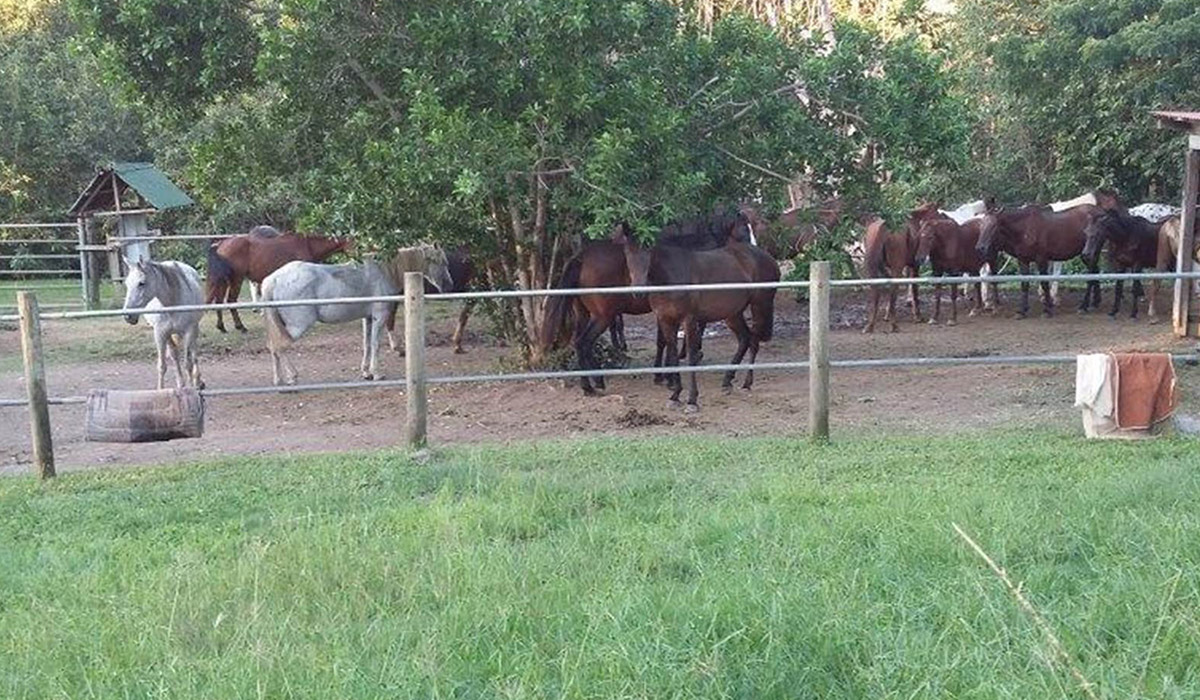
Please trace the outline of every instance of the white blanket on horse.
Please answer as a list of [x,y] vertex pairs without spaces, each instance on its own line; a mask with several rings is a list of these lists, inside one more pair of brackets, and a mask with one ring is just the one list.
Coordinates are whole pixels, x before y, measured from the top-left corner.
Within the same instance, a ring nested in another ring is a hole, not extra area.
[[1177,215],[1181,212],[1180,208],[1172,205],[1156,203],[1144,203],[1129,209],[1128,213],[1134,216],[1138,216],[1146,219],[1152,222],[1158,223]]

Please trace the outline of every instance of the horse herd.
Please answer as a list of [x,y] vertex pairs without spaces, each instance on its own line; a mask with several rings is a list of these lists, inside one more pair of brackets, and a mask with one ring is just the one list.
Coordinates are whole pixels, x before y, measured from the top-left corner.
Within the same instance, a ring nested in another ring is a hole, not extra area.
[[[1162,204],[1126,210],[1111,193],[1098,191],[1065,203],[1002,208],[981,200],[946,212],[931,204],[912,210],[903,230],[890,231],[881,218],[868,221],[862,241],[849,249],[864,277],[913,277],[927,262],[934,275],[957,278],[950,284],[950,325],[956,323],[960,276],[999,271],[1003,254],[1014,259],[1024,275],[1033,267],[1045,275],[1053,264],[1079,257],[1095,272],[1102,249],[1107,249],[1110,268],[1117,271],[1172,268],[1179,237],[1179,223]],[[401,250],[389,259],[337,265],[322,262],[337,252],[354,253],[351,240],[282,234],[266,226],[214,243],[209,250],[207,288],[202,290],[199,272],[182,262],[130,261],[126,285],[126,310],[237,301],[243,281],[249,281],[254,298],[278,302],[398,295],[406,272],[421,272],[431,292],[466,291],[475,273],[470,259],[463,248],[449,253],[429,244]],[[755,288],[738,290],[671,291],[646,294],[600,293],[547,297],[541,339],[544,348],[554,347],[567,331],[581,370],[598,370],[595,341],[607,330],[615,346],[625,350],[622,315],[654,313],[657,327],[656,369],[700,364],[705,325],[722,320],[738,340],[731,364],[753,363],[761,343],[772,339],[775,288]],[[744,206],[670,224],[659,233],[653,246],[644,246],[624,222],[617,225],[609,239],[587,243],[566,265],[556,288],[577,288],[771,282],[780,280],[780,265],[759,242],[771,227],[753,208]],[[362,377],[379,380],[378,347],[385,329],[392,349],[400,351],[394,331],[396,302],[334,303],[271,306],[263,310],[275,384],[294,384],[298,374],[287,351],[313,324],[363,320]],[[174,359],[178,385],[202,386],[197,358],[199,311],[146,313],[156,340],[159,389],[165,385],[168,359]],[[994,308],[999,294],[975,282],[972,313]],[[672,403],[678,405],[683,383],[679,372],[659,372],[654,383],[667,383]],[[880,287],[869,288],[867,333],[877,325]],[[471,301],[462,308],[453,340],[455,352],[462,352],[462,335],[471,310]],[[582,391],[589,394],[604,388],[603,375],[581,376]],[[1099,304],[1099,284],[1092,282],[1083,297],[1081,311]],[[698,408],[696,373],[691,372],[685,412]],[[898,331],[895,286],[889,296],[885,320]],[[1055,304],[1050,284],[1041,283],[1043,310],[1049,316]],[[942,285],[935,285],[932,324],[940,320]],[[909,291],[914,320],[923,321],[915,284]],[[1029,284],[1023,283],[1019,317],[1029,311]],[[1123,286],[1117,282],[1112,315],[1119,312]],[[237,310],[230,311],[235,328],[246,331]],[[734,371],[724,373],[723,389],[732,389]],[[748,370],[742,387],[751,388],[754,372]],[[217,310],[217,329],[226,332],[223,315]],[[1142,287],[1135,282],[1133,316]],[[1156,315],[1152,291],[1149,315]]]

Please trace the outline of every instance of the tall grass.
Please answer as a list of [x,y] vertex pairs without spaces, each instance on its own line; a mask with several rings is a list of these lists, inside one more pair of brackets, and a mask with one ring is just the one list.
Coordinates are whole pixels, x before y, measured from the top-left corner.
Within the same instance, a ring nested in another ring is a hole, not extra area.
[[822,449],[792,440],[620,440],[452,449],[421,465],[396,452],[330,457],[239,459],[207,465],[69,475],[45,486],[22,479],[0,481],[0,697],[84,697],[543,697],[1016,698],[1075,697],[1078,691],[1004,588],[952,531],[950,521],[961,523],[1022,586],[1103,697],[1200,697],[1200,464],[1194,444],[1181,441],[1093,445],[1054,435],[998,435],[969,438],[857,440]]

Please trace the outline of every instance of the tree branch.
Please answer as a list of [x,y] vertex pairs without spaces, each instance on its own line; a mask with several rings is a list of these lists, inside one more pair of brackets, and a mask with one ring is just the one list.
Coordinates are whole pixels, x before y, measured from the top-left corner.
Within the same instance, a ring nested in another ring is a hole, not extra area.
[[378,100],[384,104],[393,120],[398,122],[402,121],[402,116],[399,111],[395,108],[393,101],[387,96],[382,87],[374,77],[364,67],[358,60],[347,54],[347,63],[351,69],[356,75],[366,86]]
[[732,159],[740,163],[757,171],[789,184],[793,184],[795,180],[780,174],[740,157],[721,146],[717,144],[708,144],[714,149]]

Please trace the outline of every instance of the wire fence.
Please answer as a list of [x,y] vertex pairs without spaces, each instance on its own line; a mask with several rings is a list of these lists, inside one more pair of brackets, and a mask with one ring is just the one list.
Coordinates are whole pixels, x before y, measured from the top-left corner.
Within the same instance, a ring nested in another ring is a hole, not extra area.
[[[769,289],[807,289],[811,316],[809,332],[809,360],[676,366],[668,368],[640,367],[447,375],[426,377],[423,359],[415,368],[410,359],[405,377],[387,380],[312,383],[295,385],[205,388],[199,392],[204,397],[404,388],[406,392],[423,391],[427,385],[512,381],[566,380],[582,378],[635,376],[656,373],[679,375],[704,372],[759,371],[804,371],[810,373],[810,386],[824,382],[826,401],[829,369],[925,368],[980,365],[1064,365],[1076,362],[1075,355],[996,355],[957,357],[901,357],[866,359],[830,359],[815,347],[825,347],[828,324],[829,289],[834,288],[906,285],[936,285],[990,283],[999,285],[1051,281],[1076,282],[1179,280],[1200,280],[1200,272],[1111,273],[1044,275],[995,275],[971,277],[927,277],[829,280],[827,264],[813,263],[809,280],[668,286],[656,285],[530,290],[499,290],[424,295],[424,279],[417,273],[407,274],[404,294],[322,299],[183,305],[153,309],[119,309],[84,311],[45,311],[37,314],[37,321],[75,320],[181,312],[242,309],[259,309],[340,304],[392,304],[405,307],[405,326],[419,324],[422,339],[426,322],[425,301],[441,301],[618,294],[656,294],[686,292]],[[66,406],[87,403],[87,396],[44,397],[43,405]],[[23,398],[0,398],[0,407],[23,407],[38,403],[37,397]],[[1175,354],[1175,362],[1200,363],[1200,354]],[[19,321],[20,314],[0,317],[0,321]]]

